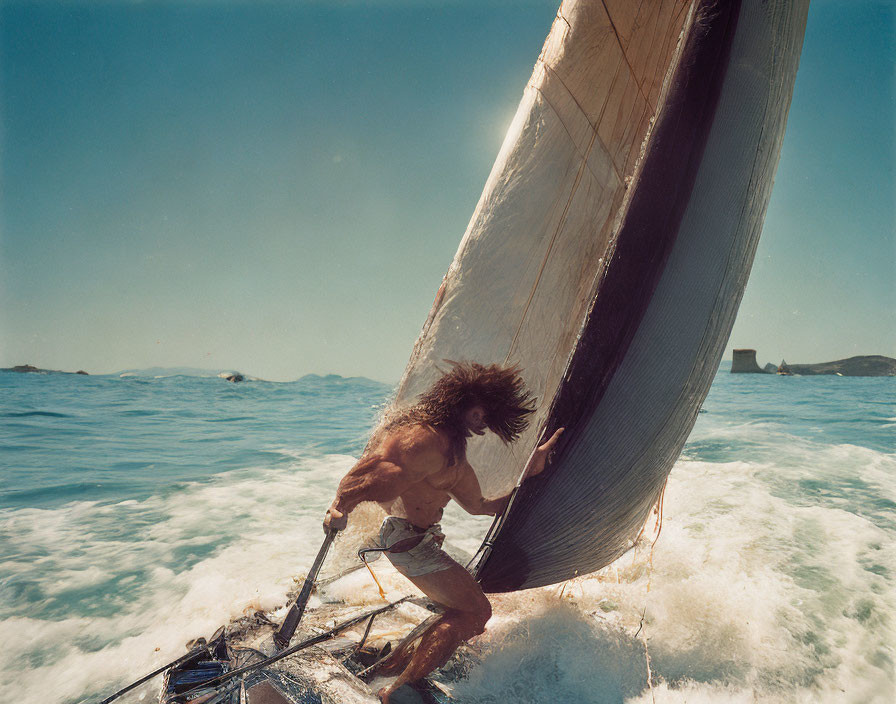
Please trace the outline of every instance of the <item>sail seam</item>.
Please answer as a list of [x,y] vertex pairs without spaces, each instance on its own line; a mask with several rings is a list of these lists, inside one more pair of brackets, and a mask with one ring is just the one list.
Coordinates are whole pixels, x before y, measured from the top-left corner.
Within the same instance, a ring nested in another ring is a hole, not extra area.
[[[661,51],[654,60],[654,56],[649,51],[644,66],[644,88],[645,100],[649,106],[651,105],[649,97],[649,89],[652,84],[652,80],[655,75],[655,71],[649,71],[649,65],[652,60],[661,61],[664,52]],[[661,11],[655,15],[655,22],[652,34],[650,39],[649,46],[654,48],[658,29],[659,29],[661,18]],[[650,75],[650,80],[648,83],[648,72]]]
[[571,24],[567,18],[563,15],[562,11],[563,7],[561,2],[560,8],[559,6],[557,12],[557,17],[563,20],[570,31],[572,30]]
[[[649,106],[649,100],[645,94],[642,86],[632,65],[629,60],[627,53],[615,24],[606,5],[605,0],[601,0],[603,6],[611,27],[612,28],[624,60],[628,66],[632,77],[642,97]],[[640,14],[640,5],[637,13]]]
[[[557,226],[553,234],[522,313],[519,324],[508,348],[504,363],[508,363],[519,338],[534,296],[555,243],[566,222],[569,209],[580,184],[585,168],[599,182],[599,177],[590,169],[589,158],[595,141],[598,135],[599,127],[609,101],[609,95],[619,75],[620,62],[617,66],[611,86],[602,105],[597,124],[592,123],[583,107],[561,77],[549,64],[539,59],[545,74],[550,73],[564,89],[585,119],[591,129],[591,136],[588,146],[584,152],[580,152],[582,161],[572,188]],[[571,140],[572,144],[576,147],[576,141],[563,119],[561,113],[552,103],[545,92],[541,87],[531,84],[531,87],[541,95],[546,104],[553,112]],[[609,162],[620,184],[624,184],[624,179],[618,168],[615,159],[610,156]]]
[[569,208],[581,182],[582,176],[586,168],[589,155],[597,135],[597,130],[592,130],[591,140],[584,155],[569,196],[557,226],[552,236],[526,303],[518,326],[507,352],[504,363],[508,363],[524,324],[532,301],[541,279],[552,250],[560,233],[565,225]]
[[[682,36],[684,22],[680,21],[683,13],[690,4],[690,0],[672,0],[673,5],[677,4],[680,6],[677,12],[673,9],[665,25],[663,47],[658,63],[652,75],[651,86],[655,83],[658,76],[662,76],[663,80],[659,81],[659,89],[657,95],[657,111],[659,107],[666,75],[673,60],[676,48]],[[675,33],[669,32],[670,28],[677,26],[679,31]]]
[[[551,73],[563,87],[576,105],[591,129],[592,135],[592,144],[594,136],[599,133],[599,127],[609,101],[609,96],[619,71],[620,62],[617,67],[611,87],[603,104],[596,124],[590,120],[587,113],[557,72],[547,64],[543,64],[543,68]],[[561,113],[553,104],[546,93],[539,87],[532,85],[531,87],[541,95],[546,103],[552,110],[577,149],[576,140],[564,121]],[[624,183],[624,178],[611,154],[607,153],[610,158],[610,163],[620,183]],[[590,144],[586,152],[580,152],[585,160],[590,156],[591,146]],[[599,176],[592,171],[592,175],[600,182]]]
[[[551,66],[545,62],[542,62],[542,66],[546,73],[549,72],[563,87],[567,93],[593,130],[597,130],[597,126],[593,123],[591,121],[586,110],[582,106],[576,97],[566,84],[558,72]],[[544,94],[539,88],[538,90]]]
[[[560,113],[547,96],[541,89],[533,86],[533,89],[537,91],[542,97],[545,103],[557,117],[558,121],[563,128],[581,158],[587,163],[587,159],[591,151],[583,151],[577,144],[570,130],[564,122]],[[624,183],[618,171],[615,164],[610,160],[612,168],[620,183]],[[588,170],[596,181],[600,182],[599,176],[591,170],[590,164]],[[597,134],[597,130],[593,129],[591,130],[592,137]]]

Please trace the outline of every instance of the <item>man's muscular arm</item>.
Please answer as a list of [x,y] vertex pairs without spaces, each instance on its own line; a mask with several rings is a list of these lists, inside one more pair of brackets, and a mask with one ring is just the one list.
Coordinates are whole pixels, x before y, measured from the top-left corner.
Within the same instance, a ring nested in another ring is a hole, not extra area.
[[[511,493],[499,498],[489,499],[483,497],[480,485],[474,471],[465,459],[460,469],[458,479],[449,492],[458,504],[469,513],[475,515],[498,515],[503,512],[510,498]],[[564,429],[560,427],[548,441],[536,449],[531,458],[524,473],[523,480],[541,473],[544,468],[549,455]]]
[[396,498],[419,479],[396,463],[374,456],[358,462],[345,476],[339,484],[336,497],[331,506],[331,510],[335,509],[341,513],[349,513],[360,503],[366,501],[388,501]]
[[450,495],[464,510],[473,515],[497,515],[503,511],[509,499],[509,495],[495,499],[486,499],[482,494],[481,488],[474,471],[468,462],[464,459],[459,469],[457,481],[449,490]]

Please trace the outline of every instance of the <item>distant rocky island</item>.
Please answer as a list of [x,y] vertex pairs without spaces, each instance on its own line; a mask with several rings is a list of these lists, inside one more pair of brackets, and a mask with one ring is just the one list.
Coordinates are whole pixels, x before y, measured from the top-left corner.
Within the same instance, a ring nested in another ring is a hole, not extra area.
[[69,374],[88,375],[87,371],[81,370],[74,372],[68,372],[57,370],[50,370],[38,368],[28,364],[19,365],[9,368],[2,368],[0,371],[23,373],[36,373]]
[[[218,377],[230,382],[240,382],[255,377],[247,377],[239,372],[233,371],[223,371],[219,372],[211,370],[191,368],[169,368],[155,367],[153,368],[136,370],[128,370],[118,373],[119,377],[158,377],[182,375],[187,376],[210,377]],[[69,374],[88,375],[87,371],[68,372],[57,370],[42,369],[29,364],[25,364],[7,368],[0,368],[0,371],[22,373],[55,374]]]
[[880,355],[872,355],[856,356],[845,359],[813,364],[790,364],[783,360],[780,365],[768,364],[761,368],[756,362],[756,349],[733,349],[731,373],[757,373],[806,376],[813,375],[864,376],[862,377],[896,376],[896,359]]

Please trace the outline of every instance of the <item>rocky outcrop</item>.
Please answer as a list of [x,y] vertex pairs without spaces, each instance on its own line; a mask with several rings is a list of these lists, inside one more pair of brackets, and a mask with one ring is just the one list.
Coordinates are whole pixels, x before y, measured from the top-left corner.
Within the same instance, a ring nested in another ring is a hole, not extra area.
[[778,373],[786,375],[828,375],[851,376],[896,376],[896,359],[880,355],[869,355],[867,356],[858,356],[829,362],[813,364],[789,364],[783,361]]
[[733,373],[768,373],[766,370],[758,366],[756,359],[756,349],[734,349],[733,353],[731,371]]
[[756,349],[734,349],[733,353],[731,373],[770,373],[784,376],[803,375],[876,376],[896,376],[896,359],[880,355],[867,355],[815,364],[789,364],[784,360],[776,367],[772,364],[767,364],[761,369],[756,362]]
[[[41,373],[64,374],[70,374],[73,372],[65,372],[58,370],[50,370],[38,368],[28,364],[19,365],[9,368],[0,369],[0,371],[4,371],[20,373]],[[79,370],[73,374],[88,375],[87,371]]]

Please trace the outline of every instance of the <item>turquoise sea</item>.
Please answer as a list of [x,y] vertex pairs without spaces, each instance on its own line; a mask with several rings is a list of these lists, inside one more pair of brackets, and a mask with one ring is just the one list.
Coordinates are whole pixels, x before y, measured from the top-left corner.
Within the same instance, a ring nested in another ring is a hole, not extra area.
[[[456,692],[463,702],[863,702],[893,702],[896,685],[896,378],[788,377],[730,374],[723,364],[666,490],[661,533],[654,547],[642,544],[598,575],[496,600],[495,617],[478,644],[484,657]],[[309,376],[287,384],[253,380],[235,385],[213,376],[86,376],[0,372],[0,675],[8,702],[39,704],[91,702],[182,652],[185,643],[252,609],[276,609],[321,544],[320,520],[340,478],[360,451],[392,387],[366,379]],[[451,510],[444,523],[449,543],[473,552],[489,522]],[[351,564],[351,548],[336,551],[326,570],[334,572]],[[152,701],[151,687],[123,701]]]

